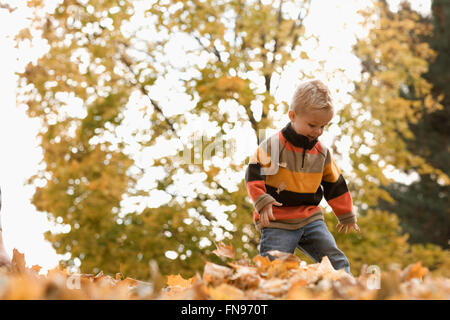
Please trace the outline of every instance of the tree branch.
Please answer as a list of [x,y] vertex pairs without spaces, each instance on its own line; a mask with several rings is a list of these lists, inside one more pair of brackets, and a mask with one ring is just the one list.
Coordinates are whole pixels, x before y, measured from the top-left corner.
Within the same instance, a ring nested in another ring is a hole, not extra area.
[[210,52],[212,51],[208,49],[210,48],[205,47],[201,41],[201,39],[195,35],[193,35],[193,36],[202,47],[203,49],[209,53],[212,53],[217,57],[220,62],[222,62],[220,55],[220,53],[217,49],[214,44],[212,45],[213,49],[213,52]]
[[5,9],[9,11],[9,13],[13,13],[17,8],[16,6],[16,8],[12,8],[9,4],[0,3],[0,9]]
[[172,132],[179,140],[180,138],[175,128],[171,120],[164,115],[163,111],[159,105],[155,100],[151,98],[147,89],[139,82],[137,74],[135,73],[129,60],[123,53],[122,54],[121,52],[120,57],[121,62],[125,64],[129,70],[133,75],[135,79],[135,85],[137,85],[142,93],[149,99],[151,103],[160,115],[162,116]]
[[[150,100],[152,104],[155,108],[164,118],[166,122],[175,136],[179,139],[180,138],[171,121],[166,117],[164,115],[162,110],[157,102],[151,98],[146,88],[138,81],[137,76],[132,67],[132,65],[128,58],[125,54],[121,53],[120,56],[121,61],[126,65],[130,72],[134,75],[135,79],[135,85],[139,86],[140,91]],[[257,132],[257,123],[253,116],[249,112],[250,108],[246,108],[248,115],[249,113],[250,120],[256,132]],[[222,190],[225,194],[230,195],[230,192],[223,186],[219,182],[213,181],[217,184],[218,188]],[[194,198],[200,201],[204,201],[208,199],[207,197],[202,199],[198,197]],[[221,198],[217,196],[212,200],[225,200],[225,198]],[[127,47],[126,42],[121,44]],[[165,192],[170,193],[165,190]],[[172,196],[177,196],[176,194]]]
[[292,36],[292,34],[294,34],[291,46],[291,51],[293,51],[297,42],[299,37],[298,33],[294,32],[299,29],[300,29],[303,24],[304,20],[305,17],[302,17],[302,9],[307,8],[309,9],[311,2],[311,0],[307,0],[307,5],[301,8],[297,19],[293,21],[293,23],[289,33],[288,36]]
[[[282,21],[282,6],[284,1],[282,0],[280,2],[278,13],[278,19],[277,30],[280,30],[280,28]],[[273,52],[273,56],[274,56],[272,61],[272,65],[274,65],[276,58],[275,60],[275,55],[278,49],[278,33],[274,40],[275,42]]]

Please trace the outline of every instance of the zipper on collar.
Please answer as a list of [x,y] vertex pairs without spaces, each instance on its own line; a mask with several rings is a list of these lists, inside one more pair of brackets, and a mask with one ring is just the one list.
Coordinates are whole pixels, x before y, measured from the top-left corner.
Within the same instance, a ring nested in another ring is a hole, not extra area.
[[302,163],[302,170],[304,167],[304,162],[306,150],[307,149],[303,148]]

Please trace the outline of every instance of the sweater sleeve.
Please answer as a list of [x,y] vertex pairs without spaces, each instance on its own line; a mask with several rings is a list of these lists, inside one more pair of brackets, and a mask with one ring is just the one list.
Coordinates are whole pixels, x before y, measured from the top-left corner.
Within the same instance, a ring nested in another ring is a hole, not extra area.
[[268,194],[265,185],[266,177],[271,171],[275,162],[270,158],[271,150],[269,140],[264,140],[258,147],[255,153],[251,157],[248,166],[246,170],[245,179],[246,188],[255,208],[258,213],[268,204],[276,201],[272,196]]
[[321,184],[324,190],[324,197],[332,209],[340,224],[347,224],[356,223],[356,216],[353,212],[353,202],[345,180],[333,158],[328,148],[327,147],[325,163]]

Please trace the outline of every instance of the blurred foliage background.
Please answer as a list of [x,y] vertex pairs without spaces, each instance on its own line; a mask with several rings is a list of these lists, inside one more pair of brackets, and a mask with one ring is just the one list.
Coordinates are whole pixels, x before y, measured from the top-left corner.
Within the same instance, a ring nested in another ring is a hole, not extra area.
[[[20,75],[17,103],[26,104],[28,116],[40,119],[43,126],[38,139],[45,155],[40,171],[28,181],[37,186],[32,202],[38,210],[65,230],[57,233],[47,232],[46,238],[60,255],[70,253],[60,262],[63,267],[78,267],[82,273],[104,272],[111,274],[118,272],[134,278],[149,279],[149,262],[156,261],[162,273],[190,277],[202,269],[206,261],[221,262],[212,252],[218,237],[233,245],[239,258],[258,254],[259,235],[252,223],[252,206],[243,181],[247,159],[228,158],[220,148],[212,150],[212,162],[191,158],[191,164],[183,161],[185,147],[194,147],[187,142],[193,119],[202,119],[228,147],[233,142],[229,135],[233,128],[246,127],[251,131],[255,146],[260,141],[259,130],[274,128],[275,114],[287,112],[288,103],[275,100],[273,88],[285,68],[299,59],[309,60],[304,44],[311,36],[306,35],[304,20],[309,15],[310,1],[198,1],[62,0],[49,9],[44,0],[29,0],[28,5],[34,12],[32,24],[17,35],[17,43],[42,38],[49,50],[34,63],[30,63]],[[351,101],[337,111],[336,117],[342,133],[335,140],[350,139],[350,172],[344,172],[355,203],[361,234],[337,234],[336,218],[329,212],[326,221],[339,246],[349,257],[354,275],[358,275],[363,264],[375,264],[385,269],[394,262],[402,267],[419,260],[434,273],[450,276],[448,187],[449,183],[448,150],[450,94],[448,0],[433,0],[431,16],[423,17],[404,1],[394,13],[385,0],[374,0],[371,8],[361,12],[368,34],[358,40],[353,49],[362,66],[360,81],[355,82]],[[163,80],[172,81],[178,90],[191,98],[184,106],[169,109],[169,98],[161,98],[157,90]],[[175,65],[166,58],[167,50],[175,50],[170,41],[176,34],[196,44],[186,45],[180,53],[188,63]],[[384,170],[393,168],[407,174],[416,174],[417,179],[408,185],[386,177]],[[160,150],[149,160],[141,155],[150,151]],[[148,199],[160,200],[160,205],[149,205]],[[334,154],[342,155],[340,149],[333,145]],[[141,183],[144,178],[153,180],[150,184]],[[299,252],[300,259],[309,260]]]

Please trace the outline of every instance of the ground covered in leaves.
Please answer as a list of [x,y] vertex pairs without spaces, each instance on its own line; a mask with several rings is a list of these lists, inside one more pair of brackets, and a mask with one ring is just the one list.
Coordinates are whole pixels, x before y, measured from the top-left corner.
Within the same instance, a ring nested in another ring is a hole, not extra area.
[[233,247],[219,242],[215,253],[224,259],[224,266],[209,262],[205,264],[203,273],[186,280],[179,275],[162,276],[153,264],[152,281],[145,282],[129,278],[123,278],[119,273],[112,277],[101,272],[97,275],[85,274],[72,274],[58,268],[51,270],[45,275],[39,273],[40,266],[26,267],[24,255],[14,250],[11,268],[0,269],[0,299],[180,299],[210,299],[214,300],[227,299],[239,300],[305,299],[450,299],[450,278],[434,277],[419,263],[413,264],[402,270],[395,268],[385,271],[374,269],[362,270],[361,275],[356,278],[347,274],[342,270],[335,270],[326,256],[320,263],[307,264],[294,255],[275,251],[270,253],[278,258],[272,261],[265,257],[257,256],[251,260],[247,259],[235,260]]

